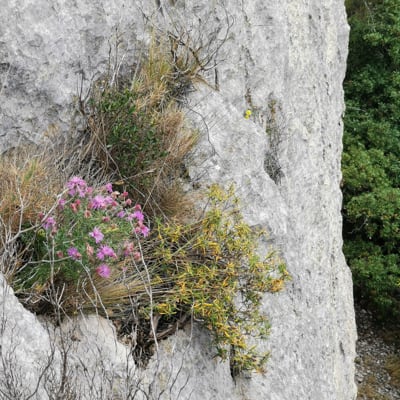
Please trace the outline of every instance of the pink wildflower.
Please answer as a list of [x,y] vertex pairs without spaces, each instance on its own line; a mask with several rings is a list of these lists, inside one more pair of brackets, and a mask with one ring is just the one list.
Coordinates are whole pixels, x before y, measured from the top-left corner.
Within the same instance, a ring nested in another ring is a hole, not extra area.
[[126,257],[133,253],[134,251],[134,244],[131,242],[126,242],[124,246],[124,256]]
[[86,252],[89,257],[93,256],[94,252],[94,248],[87,243],[86,244]]
[[111,183],[107,183],[105,186],[105,188],[108,193],[112,193],[113,192],[112,185]]
[[75,260],[77,260],[81,258],[81,255],[77,249],[78,248],[72,247],[67,250],[67,252],[68,256]]
[[58,202],[58,205],[59,209],[62,209],[60,210],[64,209],[66,202],[66,200],[62,198],[60,198]]
[[96,269],[97,274],[101,277],[106,279],[110,277],[111,273],[110,267],[106,264],[100,264]]
[[92,209],[104,209],[106,206],[106,200],[103,196],[99,195],[97,195],[93,198],[92,198],[89,204],[89,207]]
[[100,243],[104,238],[104,236],[100,229],[97,227],[95,227],[92,232],[89,233],[89,236],[93,238],[94,238],[96,244]]
[[106,257],[110,257],[115,258],[117,257],[116,254],[112,248],[108,246],[104,245],[100,247],[100,248],[96,255],[99,260],[103,260]]
[[123,218],[125,215],[126,214],[125,211],[122,210],[118,212],[117,215],[118,218]]
[[144,218],[144,216],[142,212],[138,210],[133,213],[134,218],[136,218],[139,222],[139,223],[143,222]]
[[56,222],[56,221],[53,217],[49,217],[47,218],[46,218],[42,225],[43,228],[47,230],[55,228]]
[[140,261],[141,259],[141,253],[137,251],[133,253],[133,257],[135,261]]
[[150,229],[146,226],[140,223],[139,224],[135,229],[135,231],[138,235],[140,233],[144,236],[142,237],[147,237],[149,235],[150,231]]
[[57,251],[56,254],[59,259],[63,258],[64,256],[62,251]]
[[110,217],[109,216],[105,216],[102,218],[102,222],[106,222],[104,223],[110,222]]
[[105,206],[110,206],[114,207],[118,205],[118,204],[112,196],[108,196],[104,198],[104,202]]
[[68,192],[70,196],[74,196],[77,194],[81,197],[85,197],[87,190],[87,184],[82,178],[74,176],[67,183],[67,187],[69,190]]
[[84,213],[84,218],[89,218],[93,215],[91,213],[87,208]]
[[136,204],[134,207],[135,212],[136,211],[140,211],[141,209],[141,208],[140,204]]
[[130,206],[132,204],[132,200],[128,198],[127,200],[126,198],[125,204],[126,206]]
[[150,230],[147,226],[143,225],[140,226],[141,234],[144,236],[142,237],[147,237],[149,235],[150,231]]

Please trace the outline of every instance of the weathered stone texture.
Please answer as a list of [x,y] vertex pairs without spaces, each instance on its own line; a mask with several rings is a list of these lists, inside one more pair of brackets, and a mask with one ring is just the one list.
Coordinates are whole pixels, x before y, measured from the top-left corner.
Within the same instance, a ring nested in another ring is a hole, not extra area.
[[[225,33],[227,21],[232,22],[226,42],[215,55],[216,69],[205,73],[210,86],[218,85],[219,91],[200,83],[187,100],[188,116],[195,121],[202,135],[189,169],[190,176],[204,185],[210,182],[235,183],[247,222],[269,228],[272,243],[281,250],[293,279],[284,292],[266,297],[264,307],[271,319],[272,333],[264,347],[272,351],[267,374],[231,381],[228,364],[218,364],[211,356],[207,335],[196,330],[188,347],[189,333],[182,331],[160,345],[159,359],[151,361],[146,381],[158,390],[169,382],[171,368],[179,372],[171,395],[176,397],[182,387],[181,398],[201,399],[346,400],[354,399],[356,390],[354,382],[355,331],[351,277],[342,253],[340,171],[343,100],[342,82],[344,78],[348,33],[343,0],[232,1],[225,8],[218,1],[164,1],[160,10],[150,1],[79,1],[11,0],[3,3],[0,18],[0,152],[25,137],[37,141],[43,134],[66,133],[80,122],[71,111],[77,108],[74,100],[81,87],[84,98],[92,81],[109,67],[109,55],[130,64],[148,40],[148,29],[153,24],[163,30],[189,26],[192,34],[204,39],[221,28],[212,48]],[[250,120],[242,118],[246,109],[254,111]],[[115,45],[117,36],[121,41],[117,53]],[[171,361],[176,353],[179,366]],[[27,314],[17,307],[14,313]]]

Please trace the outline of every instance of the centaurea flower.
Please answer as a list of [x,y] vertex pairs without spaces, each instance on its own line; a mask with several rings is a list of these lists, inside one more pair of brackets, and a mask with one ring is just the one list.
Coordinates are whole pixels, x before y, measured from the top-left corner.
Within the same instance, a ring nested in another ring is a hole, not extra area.
[[89,204],[89,206],[90,208],[95,210],[98,209],[104,209],[106,206],[106,200],[103,196],[99,195],[96,195],[96,196],[92,198]]
[[96,244],[100,243],[104,238],[104,236],[100,229],[97,227],[95,227],[92,232],[89,233],[89,236],[93,238],[94,238]]
[[67,183],[67,187],[69,190],[68,192],[70,196],[74,196],[77,194],[81,197],[85,197],[87,190],[87,185],[85,181],[81,178],[76,176],[70,179]]
[[75,260],[77,260],[81,258],[81,254],[79,252],[77,248],[73,247],[72,247],[67,250],[67,252],[68,256]]
[[96,269],[97,274],[101,277],[106,279],[110,277],[111,273],[110,267],[106,264],[100,264]]
[[116,258],[117,257],[116,254],[112,248],[106,245],[102,245],[96,255],[99,260],[103,260],[106,257]]
[[113,192],[112,185],[111,183],[107,183],[106,185],[105,183],[105,188],[108,193],[112,193]]
[[56,220],[52,217],[47,217],[43,223],[42,222],[42,227],[47,230],[49,230],[53,228],[55,228],[56,224]]

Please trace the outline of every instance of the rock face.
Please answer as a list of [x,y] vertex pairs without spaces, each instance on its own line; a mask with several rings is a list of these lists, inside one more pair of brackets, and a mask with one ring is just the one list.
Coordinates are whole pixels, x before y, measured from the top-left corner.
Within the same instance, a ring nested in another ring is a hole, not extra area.
[[[343,1],[255,0],[235,1],[224,7],[222,1],[142,1],[111,0],[87,1],[8,0],[2,7],[0,18],[0,152],[22,140],[38,141],[43,137],[68,133],[80,127],[79,109],[88,93],[91,82],[111,67],[117,68],[132,63],[148,42],[151,28],[178,33],[188,31],[209,55],[211,69],[203,74],[209,85],[200,82],[185,103],[188,115],[200,129],[201,138],[188,169],[192,180],[204,185],[212,182],[235,183],[246,221],[269,229],[272,244],[281,250],[292,278],[283,292],[265,297],[264,308],[272,323],[271,337],[263,345],[272,352],[267,374],[232,380],[228,365],[213,359],[208,336],[195,328],[191,333],[185,330],[160,344],[159,351],[139,380],[152,388],[152,398],[211,399],[330,400],[355,398],[354,365],[356,331],[354,319],[351,276],[342,254],[340,168],[343,102],[342,82],[344,78],[348,33]],[[3,308],[1,313],[13,316],[18,324],[35,318],[16,304],[13,308]],[[32,348],[24,347],[26,365],[37,356]],[[47,335],[35,336],[45,350],[50,347]],[[22,328],[21,341],[29,340],[30,330]],[[247,108],[253,112],[249,119],[243,118]]]

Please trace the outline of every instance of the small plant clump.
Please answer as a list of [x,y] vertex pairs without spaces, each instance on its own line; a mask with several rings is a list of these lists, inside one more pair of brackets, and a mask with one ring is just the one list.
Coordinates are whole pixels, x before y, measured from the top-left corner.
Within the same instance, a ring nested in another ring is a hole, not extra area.
[[248,120],[248,118],[249,120],[252,114],[252,111],[249,109],[247,109],[244,114],[244,118]]
[[260,311],[260,303],[264,293],[280,291],[288,277],[284,264],[272,253],[263,258],[257,254],[258,240],[265,232],[255,232],[243,220],[238,208],[238,201],[233,192],[233,186],[226,192],[216,185],[212,185],[208,193],[209,204],[203,217],[193,225],[184,225],[171,221],[167,223],[159,222],[154,228],[157,235],[154,254],[159,257],[160,272],[155,278],[161,281],[165,279],[173,282],[173,286],[162,301],[155,304],[155,310],[163,316],[170,317],[183,312],[190,312],[212,332],[219,357],[226,359],[230,354],[230,360],[236,371],[251,370],[263,371],[268,354],[258,352],[258,347],[249,345],[248,338],[264,338],[268,335],[269,325],[267,318]]
[[89,128],[89,144],[91,157],[100,161],[106,168],[108,173],[123,181],[127,189],[137,201],[143,204],[145,210],[153,216],[163,214],[170,216],[180,213],[185,202],[185,197],[178,182],[181,176],[183,160],[187,156],[197,139],[197,133],[186,126],[183,112],[179,108],[176,85],[174,61],[169,53],[159,45],[153,43],[150,48],[148,58],[141,66],[130,84],[120,87],[102,82],[101,87],[95,87],[93,98],[90,103],[91,109]]
[[49,209],[53,204],[55,199],[54,194],[61,190],[63,182],[60,176],[53,176],[52,172],[54,168],[49,161],[50,156],[41,154],[32,157],[32,151],[38,151],[27,146],[2,156],[0,160],[0,190],[1,194],[0,205],[0,227],[1,237],[5,234],[4,229],[10,230],[10,234],[15,234],[21,227],[21,223],[26,223],[35,224],[38,214],[38,210],[44,211]]
[[[73,177],[67,182],[66,189],[58,201],[56,208],[45,215],[41,212],[38,216],[39,229],[29,230],[21,236],[25,248],[30,250],[25,254],[30,256],[14,278],[14,284],[17,292],[31,289],[40,294],[51,284],[66,287],[75,286],[86,291],[95,288],[94,281],[99,278],[111,278],[126,271],[127,258],[141,259],[137,243],[141,237],[147,237],[150,231],[144,220],[140,204],[133,204],[127,192],[120,193],[113,190],[111,182],[99,188],[90,187],[81,177]],[[72,306],[71,301],[76,301],[77,297],[73,296],[62,306],[67,309]],[[91,283],[90,288],[84,288],[87,283]],[[78,296],[81,303],[83,298]]]

